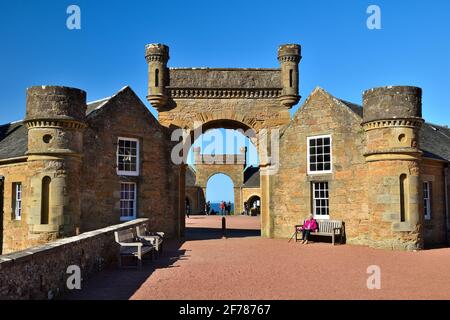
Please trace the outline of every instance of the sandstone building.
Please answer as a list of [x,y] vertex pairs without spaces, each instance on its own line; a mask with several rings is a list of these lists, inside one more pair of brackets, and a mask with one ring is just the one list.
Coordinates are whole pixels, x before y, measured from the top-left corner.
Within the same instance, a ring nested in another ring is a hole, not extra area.
[[[278,158],[275,164],[274,149],[259,155],[260,168],[243,174],[245,165],[240,160],[226,169],[228,174],[234,175],[235,188],[247,185],[248,194],[235,190],[236,205],[240,206],[256,189],[261,200],[262,237],[290,237],[293,227],[312,212],[320,219],[343,219],[346,226],[346,242],[384,248],[413,250],[448,242],[449,220],[448,216],[450,143],[450,129],[426,123],[422,116],[422,90],[416,87],[398,86],[370,89],[363,94],[363,107],[338,99],[320,88],[315,88],[291,120],[289,109],[299,101],[299,67],[301,52],[299,45],[283,45],[278,50],[279,69],[246,69],[168,68],[169,49],[166,45],[147,45],[145,54],[149,72],[148,101],[159,111],[157,121],[130,88],[126,87],[111,97],[87,105],[85,92],[77,89],[49,86],[28,88],[25,120],[0,126],[0,163],[2,216],[0,220],[0,248],[6,253],[51,240],[141,217],[148,217],[152,228],[165,231],[171,236],[182,236],[184,232],[184,214],[186,197],[200,206],[207,176],[224,169],[198,161],[195,173],[183,163],[175,163],[171,156],[175,143],[171,136],[175,129],[183,129],[195,139],[198,127],[202,132],[214,128],[240,129],[262,135],[268,140],[274,132],[279,135]],[[262,141],[249,136],[258,145]],[[188,153],[180,152],[184,160]]]

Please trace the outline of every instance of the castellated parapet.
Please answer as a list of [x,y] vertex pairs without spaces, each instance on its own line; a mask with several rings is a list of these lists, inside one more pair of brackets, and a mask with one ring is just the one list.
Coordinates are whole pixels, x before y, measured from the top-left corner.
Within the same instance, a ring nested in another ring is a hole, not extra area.
[[369,237],[373,246],[411,250],[423,248],[422,226],[423,222],[422,193],[420,181],[420,164],[422,153],[418,148],[419,130],[423,122],[422,115],[422,92],[420,88],[404,86],[396,86],[371,89],[363,94],[363,126],[366,133],[366,151],[364,155],[368,166],[368,172],[371,185],[369,189]]
[[27,96],[26,117],[24,121],[28,129],[28,159],[37,169],[30,182],[31,188],[28,222],[30,233],[36,237],[52,239],[76,234],[80,224],[80,197],[81,157],[83,150],[83,130],[86,126],[85,120],[86,108],[86,93],[78,89],[56,86],[41,86],[27,89]]

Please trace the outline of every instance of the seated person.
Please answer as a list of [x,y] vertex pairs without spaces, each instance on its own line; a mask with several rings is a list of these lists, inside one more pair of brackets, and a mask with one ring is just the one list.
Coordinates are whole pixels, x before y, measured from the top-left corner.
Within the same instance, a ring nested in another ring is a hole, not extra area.
[[305,220],[302,229],[302,244],[308,244],[309,237],[311,232],[315,232],[318,231],[318,226],[317,222],[314,218],[313,214],[311,214],[308,219]]

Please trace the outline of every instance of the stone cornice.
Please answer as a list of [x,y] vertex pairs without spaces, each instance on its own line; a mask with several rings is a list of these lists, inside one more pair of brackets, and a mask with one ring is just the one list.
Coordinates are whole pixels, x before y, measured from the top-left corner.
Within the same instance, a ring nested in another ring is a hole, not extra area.
[[420,118],[406,118],[402,119],[398,118],[400,119],[383,119],[366,122],[362,123],[363,128],[367,131],[376,129],[392,127],[403,127],[416,128],[420,128],[424,122],[424,120]]
[[234,89],[230,88],[219,88],[215,89],[211,88],[172,88],[168,87],[167,91],[170,97],[174,99],[191,99],[193,98],[200,99],[198,98],[211,99],[274,99],[279,98],[282,94],[282,88],[265,88],[261,89],[255,88],[245,88],[247,89],[238,88]]
[[298,63],[300,62],[301,58],[300,56],[290,55],[284,55],[286,56],[281,56],[278,58],[279,62],[283,63],[287,62],[291,62]]
[[29,129],[42,127],[49,128],[49,127],[54,128],[80,129],[84,129],[88,126],[84,123],[78,122],[79,121],[60,119],[34,119],[32,120],[25,120],[26,127]]
[[389,149],[373,150],[369,150],[364,153],[364,158],[365,156],[367,162],[375,161],[394,160],[418,160],[422,158],[423,152],[416,148],[391,148]]

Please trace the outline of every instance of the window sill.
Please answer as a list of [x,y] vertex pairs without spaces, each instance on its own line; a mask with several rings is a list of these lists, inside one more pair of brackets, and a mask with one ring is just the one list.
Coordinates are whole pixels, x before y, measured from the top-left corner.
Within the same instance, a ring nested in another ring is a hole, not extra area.
[[117,175],[120,176],[127,176],[136,177],[140,175],[139,172],[131,172],[117,171]]
[[132,217],[120,217],[120,221],[123,222],[125,222],[134,220],[138,219],[134,216]]
[[314,219],[319,220],[328,220],[331,218],[328,216],[314,216]]

